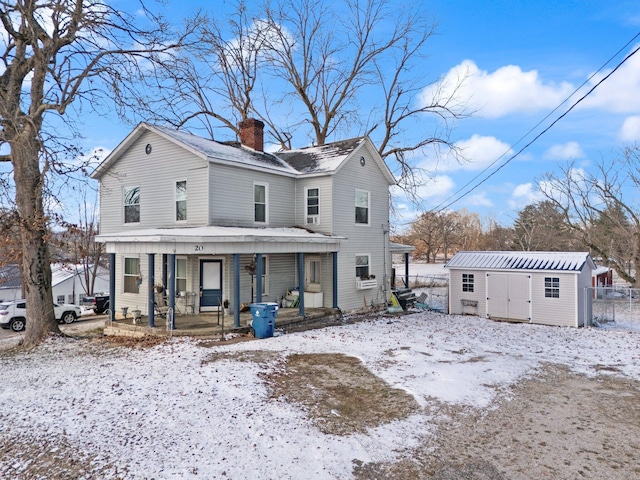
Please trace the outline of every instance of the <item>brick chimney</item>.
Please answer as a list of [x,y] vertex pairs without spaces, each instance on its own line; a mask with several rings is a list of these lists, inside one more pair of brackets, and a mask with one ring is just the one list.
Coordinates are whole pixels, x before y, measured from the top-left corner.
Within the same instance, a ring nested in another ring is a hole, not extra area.
[[241,144],[256,151],[263,152],[264,150],[264,123],[256,119],[250,118],[244,120],[239,123]]

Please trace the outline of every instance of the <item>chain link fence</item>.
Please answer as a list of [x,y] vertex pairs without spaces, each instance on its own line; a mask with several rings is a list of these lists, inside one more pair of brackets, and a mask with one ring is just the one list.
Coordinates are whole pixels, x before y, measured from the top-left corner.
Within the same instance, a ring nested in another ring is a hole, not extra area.
[[614,287],[593,287],[587,288],[587,304],[585,305],[588,319],[591,311],[589,324],[599,326],[614,323],[640,324],[640,289],[612,286]]

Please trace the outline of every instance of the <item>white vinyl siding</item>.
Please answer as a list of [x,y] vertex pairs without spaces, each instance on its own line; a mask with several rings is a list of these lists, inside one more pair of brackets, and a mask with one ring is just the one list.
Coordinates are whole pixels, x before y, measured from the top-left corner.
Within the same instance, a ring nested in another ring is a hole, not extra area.
[[[206,225],[208,216],[208,178],[207,171],[209,163],[184,149],[152,132],[146,131],[112,167],[109,173],[100,178],[100,231],[105,234],[122,231],[123,227],[137,229],[171,227],[176,224],[176,211],[175,200],[176,179],[186,180],[189,190],[189,208],[187,225]],[[140,186],[139,223],[124,223],[124,188]],[[145,144],[153,145],[151,155],[145,154]]]
[[[338,255],[338,271],[339,283],[338,306],[346,311],[352,311],[384,298],[385,263],[389,268],[391,260],[384,231],[388,229],[389,221],[389,181],[374,159],[375,152],[369,152],[367,143],[361,148],[355,150],[341,167],[338,174],[333,176],[332,197],[332,234],[345,237],[349,239],[341,243]],[[371,259],[369,275],[376,275],[377,288],[358,289],[354,277],[356,269],[356,255],[368,253]],[[369,227],[355,223],[355,189],[369,192]],[[325,293],[324,305],[331,305],[329,298]],[[323,277],[332,273],[330,268],[322,272]],[[365,156],[365,167],[360,164],[360,156]],[[321,219],[324,223],[324,210]],[[321,205],[323,193],[321,189]]]
[[226,165],[212,164],[209,175],[210,189],[210,197],[209,202],[211,207],[209,223],[213,225],[248,227],[256,226],[255,218],[254,185],[255,178],[260,178],[262,183],[268,184],[267,201],[267,227],[289,227],[294,224],[295,212],[294,197],[295,199],[295,179],[278,175]]
[[[561,326],[576,326],[578,311],[583,306],[578,304],[577,281],[578,273],[567,273],[546,272],[533,275],[532,289],[533,293],[532,302],[533,322],[541,324]],[[547,288],[546,278],[554,278],[558,280],[557,286],[559,284],[558,298],[550,298],[545,296],[545,292]]]
[[[332,177],[325,177],[301,178],[297,180],[295,199],[295,214],[296,224],[306,226],[314,231],[329,234],[333,233],[333,202],[332,198],[333,190],[333,182]],[[318,195],[318,214],[316,223],[309,223],[308,206],[308,190],[314,190],[317,189]]]

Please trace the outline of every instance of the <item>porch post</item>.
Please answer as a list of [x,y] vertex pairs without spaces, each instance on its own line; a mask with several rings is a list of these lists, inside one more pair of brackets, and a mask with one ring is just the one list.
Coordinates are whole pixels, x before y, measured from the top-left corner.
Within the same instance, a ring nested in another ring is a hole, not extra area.
[[304,317],[304,253],[299,251],[298,256],[298,281],[299,303],[299,315]]
[[154,285],[155,283],[155,254],[149,252],[148,257],[148,321],[148,325],[151,329],[155,327],[154,293],[155,291]]
[[115,319],[115,306],[116,302],[115,298],[116,284],[116,253],[110,253],[109,256],[109,319],[112,323]]
[[234,327],[240,327],[240,255],[236,253],[237,254],[233,254],[233,271],[234,293],[233,300]]
[[405,287],[409,289],[409,253],[405,251],[404,255],[405,267]]
[[171,330],[175,330],[175,273],[176,261],[175,263],[176,255],[174,254],[168,254],[168,293],[169,307],[172,312],[170,328]]
[[338,308],[338,252],[332,252],[333,266],[333,291],[332,289],[333,295],[333,308],[336,309]]
[[256,256],[256,269],[255,276],[256,284],[255,282],[256,288],[256,302],[261,304],[262,300],[262,290],[263,292],[262,283],[262,274],[263,276],[262,267],[263,267],[262,260],[262,254],[258,253]]

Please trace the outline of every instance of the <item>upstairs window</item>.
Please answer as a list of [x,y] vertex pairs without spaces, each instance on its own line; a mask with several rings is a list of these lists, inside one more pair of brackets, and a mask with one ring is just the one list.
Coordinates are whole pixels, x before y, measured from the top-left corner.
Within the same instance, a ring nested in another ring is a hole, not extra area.
[[264,184],[254,184],[254,222],[265,223],[267,222],[267,186]]
[[474,292],[474,274],[462,274],[462,291],[465,292]]
[[559,298],[559,277],[545,277],[545,298]]
[[307,191],[307,217],[306,224],[319,224],[319,188],[308,188]]
[[126,187],[124,190],[124,223],[140,223],[140,186],[135,187]]
[[175,196],[176,200],[176,221],[187,221],[187,184],[186,180],[184,181],[177,181],[176,184]]
[[355,223],[360,224],[369,225],[369,207],[370,197],[368,191],[358,190],[356,188],[355,199]]

